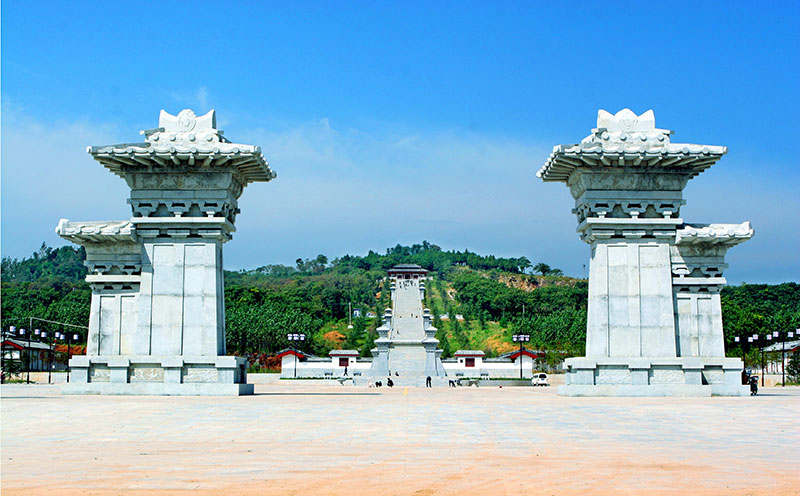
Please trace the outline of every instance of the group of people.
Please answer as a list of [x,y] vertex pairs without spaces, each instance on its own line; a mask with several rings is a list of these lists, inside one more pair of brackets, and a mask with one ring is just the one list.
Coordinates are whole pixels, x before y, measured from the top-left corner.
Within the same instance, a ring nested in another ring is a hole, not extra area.
[[[374,383],[370,381],[368,384],[369,387],[382,387],[383,385],[382,381],[375,381]],[[386,383],[387,387],[393,387],[394,383],[391,378],[392,377],[388,377]]]

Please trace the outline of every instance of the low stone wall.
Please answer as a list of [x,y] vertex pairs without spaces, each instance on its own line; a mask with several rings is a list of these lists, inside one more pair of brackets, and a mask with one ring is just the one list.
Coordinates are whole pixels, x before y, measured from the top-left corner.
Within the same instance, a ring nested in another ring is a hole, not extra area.
[[[30,372],[30,382],[38,384],[48,384],[48,372]],[[63,384],[67,382],[67,372],[54,372],[51,374],[50,381],[51,384]],[[24,381],[29,377],[24,371],[21,375],[13,377],[16,381],[20,379]]]
[[247,373],[247,382],[250,384],[276,384],[280,382],[281,373]]
[[[764,374],[764,387],[772,387],[776,386],[780,387],[782,380],[782,376],[779,374]],[[759,374],[755,374],[759,376],[759,388],[762,382]],[[787,376],[786,380],[789,381],[789,379]]]

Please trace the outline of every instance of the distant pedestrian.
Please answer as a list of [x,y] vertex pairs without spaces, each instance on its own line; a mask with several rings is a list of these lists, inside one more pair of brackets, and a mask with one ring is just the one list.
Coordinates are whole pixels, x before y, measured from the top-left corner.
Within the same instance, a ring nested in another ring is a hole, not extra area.
[[348,366],[345,366],[343,376],[347,376],[348,374]]
[[432,379],[429,375],[426,379],[426,387],[430,388],[431,387]]
[[387,385],[389,388],[393,387],[394,384],[390,377],[388,378],[387,379]]

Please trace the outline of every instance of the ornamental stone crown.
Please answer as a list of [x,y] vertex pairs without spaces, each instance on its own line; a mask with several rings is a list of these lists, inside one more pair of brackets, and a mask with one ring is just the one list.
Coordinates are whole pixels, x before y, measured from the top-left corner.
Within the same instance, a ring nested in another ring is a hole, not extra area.
[[655,119],[653,110],[649,110],[638,116],[631,109],[625,108],[614,115],[602,109],[598,110],[597,127],[592,130],[592,134],[585,138],[582,143],[593,143],[636,144],[643,144],[647,143],[649,147],[669,145],[669,136],[672,131],[655,128]]
[[185,144],[196,143],[211,143],[230,142],[222,136],[223,131],[216,129],[216,115],[214,109],[199,117],[190,109],[184,109],[176,116],[170,114],[162,109],[159,116],[159,128],[140,131],[149,143],[156,145],[169,145],[179,143]]

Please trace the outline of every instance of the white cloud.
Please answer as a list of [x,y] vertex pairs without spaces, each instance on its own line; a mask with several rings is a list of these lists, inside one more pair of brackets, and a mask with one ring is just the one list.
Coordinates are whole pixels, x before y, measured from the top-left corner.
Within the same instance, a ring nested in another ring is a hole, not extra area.
[[60,217],[76,220],[97,220],[109,218],[124,218],[130,216],[130,211],[125,202],[129,190],[122,179],[109,173],[86,153],[86,146],[130,140],[126,133],[120,133],[114,125],[105,123],[100,124],[82,120],[71,122],[43,122],[31,118],[7,102],[3,102],[2,125],[2,255],[17,257],[29,255],[44,241],[52,245],[61,245],[65,242],[55,235],[54,229]]

